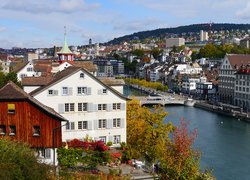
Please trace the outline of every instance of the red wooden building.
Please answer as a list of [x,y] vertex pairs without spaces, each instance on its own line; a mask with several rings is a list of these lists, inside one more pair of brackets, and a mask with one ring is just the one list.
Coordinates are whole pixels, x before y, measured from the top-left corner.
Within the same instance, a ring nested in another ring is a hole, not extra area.
[[61,125],[62,120],[66,122],[62,124],[66,124],[67,120],[59,114],[52,109],[44,105],[26,93],[19,87],[12,82],[10,82],[0,89],[0,136],[4,137],[8,137],[14,140],[21,141],[30,144],[32,148],[37,149],[39,153],[39,157],[44,159],[46,163],[52,163],[54,158],[52,154],[54,148],[60,147],[62,144]]

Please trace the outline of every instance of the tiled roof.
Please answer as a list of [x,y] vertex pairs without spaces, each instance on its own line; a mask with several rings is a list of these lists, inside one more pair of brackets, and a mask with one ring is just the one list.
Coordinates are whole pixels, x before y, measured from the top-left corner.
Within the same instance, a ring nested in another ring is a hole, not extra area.
[[86,69],[90,72],[96,72],[97,70],[97,65],[93,64],[93,62],[91,61],[74,61],[74,62],[73,66],[85,68]]
[[53,80],[46,85],[34,90],[35,91],[30,92],[30,95],[34,96],[35,95],[47,88],[60,81],[81,70],[85,73],[87,74],[95,80],[97,81],[109,90],[111,91],[118,96],[123,99],[128,100],[128,99],[119,92],[105,84],[92,74],[90,72],[83,68],[71,66],[62,71],[57,73],[54,77]]
[[242,65],[245,65],[243,66],[250,64],[250,55],[248,54],[228,54],[226,55],[230,63],[233,68],[236,68],[237,65],[238,67]]
[[24,68],[29,62],[20,62],[22,63],[17,63],[13,68],[13,72],[17,73],[18,72]]
[[15,84],[13,82],[9,81],[5,86],[0,89],[0,101],[11,101],[22,100],[26,100],[32,103],[38,107],[39,108],[44,110],[48,113],[53,116],[57,119],[61,121],[67,121],[67,119],[66,119],[59,114],[51,108],[46,106],[25,92],[19,87]]
[[48,76],[44,77],[40,76],[41,77],[24,77],[22,80],[22,85],[25,86],[42,86],[47,85],[51,80],[52,82],[53,77],[52,76]]
[[108,78],[106,77],[99,77],[98,79],[104,83],[109,86],[114,86],[125,85],[125,83],[123,79]]

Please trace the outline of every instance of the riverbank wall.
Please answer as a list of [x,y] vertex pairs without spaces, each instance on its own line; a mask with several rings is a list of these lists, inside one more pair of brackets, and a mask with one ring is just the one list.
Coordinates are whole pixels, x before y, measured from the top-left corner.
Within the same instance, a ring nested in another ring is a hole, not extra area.
[[200,101],[200,102],[197,101],[194,106],[194,107],[203,109],[209,111],[214,112],[218,114],[222,114],[223,115],[232,117],[236,119],[245,121],[250,122],[250,116],[249,114],[238,111],[235,111],[231,109],[226,109],[221,106],[220,106],[209,104],[205,102]]

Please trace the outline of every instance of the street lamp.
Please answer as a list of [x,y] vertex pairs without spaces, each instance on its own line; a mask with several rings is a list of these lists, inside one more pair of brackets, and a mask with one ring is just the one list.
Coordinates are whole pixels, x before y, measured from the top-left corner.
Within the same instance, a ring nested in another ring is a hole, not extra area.
[[53,128],[52,140],[53,152],[53,164],[55,167],[55,134],[57,129],[61,129],[60,128],[69,124],[69,121],[67,121],[66,124],[59,126],[55,128]]

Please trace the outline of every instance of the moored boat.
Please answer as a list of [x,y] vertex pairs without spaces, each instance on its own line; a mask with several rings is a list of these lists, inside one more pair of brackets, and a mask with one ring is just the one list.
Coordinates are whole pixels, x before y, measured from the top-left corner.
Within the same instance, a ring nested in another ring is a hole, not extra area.
[[184,101],[184,105],[189,106],[194,106],[194,105],[196,101],[194,99],[190,98],[188,98],[188,99]]

